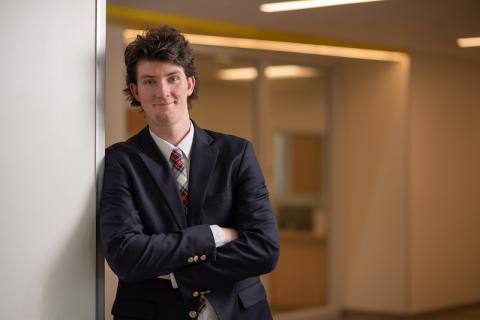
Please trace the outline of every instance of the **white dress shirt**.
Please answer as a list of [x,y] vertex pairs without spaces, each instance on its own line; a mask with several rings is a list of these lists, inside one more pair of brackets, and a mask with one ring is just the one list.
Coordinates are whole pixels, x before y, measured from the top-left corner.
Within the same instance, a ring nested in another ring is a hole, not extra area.
[[[172,151],[176,148],[179,148],[183,154],[185,170],[188,182],[190,165],[190,156],[194,133],[194,127],[192,123],[190,123],[190,129],[186,136],[175,146],[156,135],[150,129],[150,134],[164,157],[165,157],[171,169],[173,165],[169,159]],[[219,225],[209,225],[214,238],[216,247],[218,247],[226,243],[226,237]],[[206,300],[206,306],[199,315],[198,320],[218,320],[215,311],[207,299]],[[178,288],[173,272],[170,275],[170,279],[174,288]]]

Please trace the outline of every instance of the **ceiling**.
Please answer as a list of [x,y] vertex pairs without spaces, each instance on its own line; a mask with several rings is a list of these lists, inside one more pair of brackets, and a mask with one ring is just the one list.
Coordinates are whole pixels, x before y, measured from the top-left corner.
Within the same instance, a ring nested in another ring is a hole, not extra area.
[[262,3],[275,1],[244,0],[109,0],[107,4],[125,6],[175,15],[205,19],[284,32],[293,33],[321,38],[403,50],[410,52],[440,54],[480,60],[480,47],[460,49],[456,44],[456,37],[480,37],[480,0],[388,0],[377,2],[276,13],[262,13],[258,8]]

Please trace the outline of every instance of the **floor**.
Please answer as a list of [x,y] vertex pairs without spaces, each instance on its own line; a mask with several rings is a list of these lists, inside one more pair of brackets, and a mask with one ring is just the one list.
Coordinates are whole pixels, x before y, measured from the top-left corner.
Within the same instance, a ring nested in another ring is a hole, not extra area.
[[470,306],[448,310],[431,313],[415,316],[408,317],[394,316],[371,315],[365,314],[358,314],[348,313],[334,320],[399,320],[403,319],[414,320],[480,320],[480,304]]
[[[425,314],[414,316],[394,316],[370,314],[354,313],[350,312],[334,318],[328,317],[313,318],[308,320],[480,320],[480,304],[476,304],[468,306]],[[286,310],[275,310],[273,311],[288,311]],[[274,314],[274,320],[275,318],[275,312]]]

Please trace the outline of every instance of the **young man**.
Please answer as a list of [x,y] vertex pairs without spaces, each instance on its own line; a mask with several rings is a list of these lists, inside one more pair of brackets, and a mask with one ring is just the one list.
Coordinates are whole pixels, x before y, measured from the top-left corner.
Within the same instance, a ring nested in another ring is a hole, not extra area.
[[250,143],[244,139],[202,129],[189,119],[190,100],[197,97],[196,74],[192,51],[183,35],[173,28],[165,26],[149,30],[130,44],[125,51],[127,74],[125,91],[132,105],[140,107],[144,111],[148,127],[125,142],[115,144],[106,150],[104,179],[100,212],[101,238],[108,263],[119,279],[117,293],[112,312],[115,320],[140,319],[177,320],[181,319],[222,320],[241,319],[256,320],[271,319],[264,289],[258,277],[273,270],[278,259],[279,247],[278,230],[269,201],[264,179]]

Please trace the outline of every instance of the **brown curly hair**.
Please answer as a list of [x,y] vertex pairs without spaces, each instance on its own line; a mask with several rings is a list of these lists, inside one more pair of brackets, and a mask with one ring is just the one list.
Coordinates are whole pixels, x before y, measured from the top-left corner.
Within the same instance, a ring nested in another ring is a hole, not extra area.
[[175,64],[182,67],[187,77],[194,76],[196,81],[193,92],[188,98],[188,107],[191,108],[191,100],[198,98],[199,87],[198,86],[198,77],[194,62],[193,51],[188,42],[180,31],[172,27],[164,25],[157,28],[149,28],[144,31],[142,35],[137,35],[136,39],[129,44],[125,50],[124,55],[126,70],[126,87],[123,91],[127,97],[128,100],[133,107],[141,107],[140,103],[132,94],[129,88],[130,83],[137,84],[137,65],[140,60],[144,60],[168,62]]

